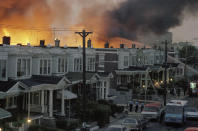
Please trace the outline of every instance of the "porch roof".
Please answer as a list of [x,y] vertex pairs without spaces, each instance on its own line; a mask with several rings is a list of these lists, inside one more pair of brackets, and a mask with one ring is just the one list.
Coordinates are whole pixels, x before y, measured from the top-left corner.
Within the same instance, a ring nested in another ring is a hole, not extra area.
[[64,77],[52,76],[32,76],[32,78],[23,80],[20,81],[30,87],[39,85],[44,84],[56,84]]
[[0,81],[0,91],[2,92],[6,92],[11,88],[18,82],[14,80],[9,80],[7,81]]
[[[65,75],[68,80],[72,82],[78,81],[82,81],[83,80],[82,75],[83,75],[82,72],[70,72]],[[86,80],[90,80],[95,74],[98,74],[94,72],[86,72]]]
[[[67,100],[76,99],[77,97],[77,95],[70,91],[66,90],[64,90],[64,99]],[[58,97],[60,100],[62,93],[60,90],[58,93]]]
[[0,119],[3,119],[11,117],[13,115],[11,113],[1,108],[0,109]]

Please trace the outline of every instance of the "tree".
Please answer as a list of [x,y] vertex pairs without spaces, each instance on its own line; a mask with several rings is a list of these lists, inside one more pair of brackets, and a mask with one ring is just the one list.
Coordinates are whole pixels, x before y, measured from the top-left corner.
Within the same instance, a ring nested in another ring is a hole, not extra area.
[[198,51],[196,47],[191,45],[187,45],[189,46],[184,46],[180,51],[179,49],[179,54],[180,58],[192,57],[196,57],[198,53]]
[[198,63],[198,59],[197,54],[198,56],[198,50],[195,46],[189,45],[188,46],[184,46],[180,51],[179,49],[179,56],[180,58],[184,58],[184,61],[182,62],[186,62],[188,64],[193,65]]

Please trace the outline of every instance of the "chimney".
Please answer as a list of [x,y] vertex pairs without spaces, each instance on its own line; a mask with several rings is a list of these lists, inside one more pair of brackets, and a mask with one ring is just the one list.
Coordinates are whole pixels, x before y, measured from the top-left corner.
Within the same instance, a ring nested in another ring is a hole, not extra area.
[[40,40],[40,47],[44,47],[45,45],[45,40]]
[[87,48],[91,48],[92,47],[91,40],[90,38],[87,42]]
[[105,48],[109,48],[109,42],[107,41],[104,46]]
[[120,44],[120,48],[124,48],[124,44]]
[[134,44],[132,44],[132,48],[135,49],[136,47],[136,45]]
[[55,47],[59,47],[60,45],[60,40],[59,39],[55,39]]
[[4,36],[3,39],[3,44],[6,45],[10,45],[11,37],[7,36]]

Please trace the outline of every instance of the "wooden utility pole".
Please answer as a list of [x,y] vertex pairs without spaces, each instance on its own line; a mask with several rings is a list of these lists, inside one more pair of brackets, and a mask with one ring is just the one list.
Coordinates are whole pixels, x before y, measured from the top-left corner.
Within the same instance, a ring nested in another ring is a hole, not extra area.
[[166,39],[165,44],[165,65],[164,63],[165,68],[164,79],[164,107],[166,105],[166,101],[167,89],[167,45],[168,43]]
[[82,52],[83,58],[83,117],[82,115],[83,122],[86,122],[86,47],[85,46],[86,42],[86,38],[88,35],[94,33],[92,32],[87,32],[84,30],[81,32],[75,32],[75,33],[80,35],[83,39],[83,54]]

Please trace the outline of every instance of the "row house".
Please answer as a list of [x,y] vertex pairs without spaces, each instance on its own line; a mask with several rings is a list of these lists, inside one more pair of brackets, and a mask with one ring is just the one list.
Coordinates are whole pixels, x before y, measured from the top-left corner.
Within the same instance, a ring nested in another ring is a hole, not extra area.
[[[0,90],[7,95],[1,100],[1,106],[9,110],[18,109],[22,111],[28,111],[36,113],[47,118],[51,118],[57,113],[63,116],[65,115],[65,103],[68,98],[68,92],[76,94],[77,97],[82,97],[82,73],[83,67],[82,48],[78,47],[69,48],[59,47],[47,47],[15,46],[0,46]],[[104,99],[108,100],[109,91],[110,87],[124,86],[137,82],[141,88],[147,83],[148,86],[153,85],[153,78],[159,82],[165,78],[162,78],[164,69],[163,65],[164,53],[158,50],[148,49],[126,48],[119,49],[111,48],[86,48],[86,76],[87,94],[87,98],[94,100]]]
[[[62,116],[66,116],[66,107],[65,103],[68,99],[68,95],[71,95],[76,86],[80,85],[79,90],[82,90],[82,49],[80,48],[42,47],[18,46],[0,46],[0,91],[6,95],[0,101],[0,105],[5,109],[12,112],[13,115],[17,115],[19,111],[20,112],[31,112],[26,114],[30,114],[29,118],[30,117],[36,119],[32,115],[36,114],[36,118],[52,118],[58,114]],[[110,85],[110,79],[108,75],[104,76],[102,72],[100,75],[96,73],[96,65],[95,50],[91,49],[87,49],[86,65],[87,75],[92,74],[92,77],[87,77],[88,94],[90,94],[89,99],[96,100],[103,99],[107,99],[109,91]],[[74,78],[79,76],[81,77],[77,80],[72,81],[71,78],[72,73],[76,73]],[[78,97],[82,97],[82,92],[73,92]]]

